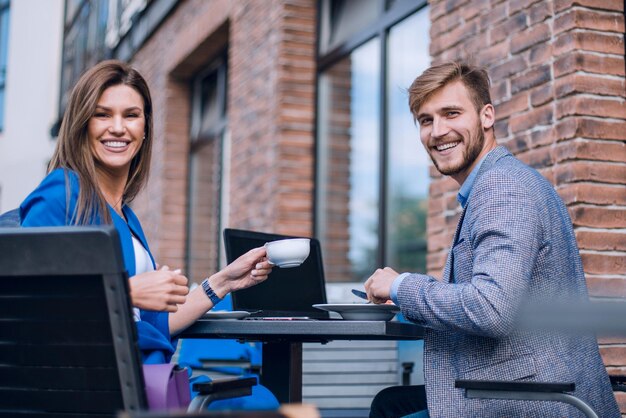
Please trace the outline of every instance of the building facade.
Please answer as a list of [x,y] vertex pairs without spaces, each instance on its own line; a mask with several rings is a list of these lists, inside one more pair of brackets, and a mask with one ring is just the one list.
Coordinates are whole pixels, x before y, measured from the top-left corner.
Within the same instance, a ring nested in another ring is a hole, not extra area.
[[[420,143],[417,130],[408,111],[406,88],[429,64],[462,58],[487,67],[492,77],[492,93],[496,107],[498,141],[549,179],[570,209],[592,297],[626,297],[626,102],[624,39],[624,3],[620,0],[435,0],[431,1],[371,0],[151,0],[67,1],[66,21],[62,91],[66,92],[86,66],[107,56],[130,61],[147,79],[153,92],[156,137],[149,187],[133,204],[143,221],[152,249],[161,264],[183,267],[196,283],[223,263],[220,230],[230,227],[320,238],[322,244],[328,283],[361,283],[377,266],[388,265],[401,269],[441,273],[460,210],[456,201],[457,185],[434,171]],[[620,339],[602,339],[600,349],[610,373],[626,371],[626,344]],[[79,20],[102,37],[75,49]],[[93,10],[78,18],[81,7]],[[626,412],[626,399],[620,399],[622,410]]]
[[63,32],[62,20],[64,4],[63,0],[42,1],[32,0],[15,1],[3,0],[0,4],[0,213],[13,209],[37,186],[46,173],[47,164],[55,146],[50,133],[58,115],[60,61]]

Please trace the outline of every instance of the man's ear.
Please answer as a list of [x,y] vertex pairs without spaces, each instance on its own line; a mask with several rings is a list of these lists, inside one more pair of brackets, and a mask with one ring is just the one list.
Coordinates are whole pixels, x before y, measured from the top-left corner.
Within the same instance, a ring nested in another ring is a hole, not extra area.
[[492,104],[487,104],[480,110],[480,117],[482,126],[485,131],[493,127],[495,120],[495,110]]

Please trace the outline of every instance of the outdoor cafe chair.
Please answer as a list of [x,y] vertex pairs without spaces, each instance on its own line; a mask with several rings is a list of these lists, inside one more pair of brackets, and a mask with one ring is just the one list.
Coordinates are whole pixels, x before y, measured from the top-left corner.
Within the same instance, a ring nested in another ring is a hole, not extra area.
[[20,226],[19,208],[15,208],[4,213],[0,215],[0,227],[16,227]]
[[[141,363],[129,294],[127,274],[124,267],[117,231],[112,227],[0,228],[0,417],[79,416],[115,417],[119,411],[137,412],[148,408]],[[211,382],[200,387],[210,393],[201,392],[209,399],[198,403],[204,405],[209,401],[229,396],[250,395],[254,378],[235,382]]]

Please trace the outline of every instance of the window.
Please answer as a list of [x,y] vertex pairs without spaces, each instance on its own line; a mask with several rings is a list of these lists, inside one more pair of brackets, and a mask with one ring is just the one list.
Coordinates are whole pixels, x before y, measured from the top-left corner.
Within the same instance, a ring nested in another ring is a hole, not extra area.
[[6,77],[7,61],[9,34],[9,22],[10,0],[0,0],[0,131],[4,130],[5,99]]
[[[322,3],[320,13],[321,19],[317,117],[318,142],[316,192],[316,234],[323,243],[327,281],[363,281],[378,267],[388,265],[400,271],[426,271],[426,222],[429,179],[429,159],[419,140],[419,134],[408,108],[407,90],[414,78],[428,66],[429,15],[424,1],[382,0],[328,0]],[[352,18],[349,25],[345,20],[346,12]]]
[[66,3],[66,17],[64,33],[62,60],[60,112],[64,111],[71,90],[82,73],[87,69],[108,56],[109,52],[105,44],[105,39],[109,0],[71,0]]
[[192,83],[191,143],[190,152],[188,218],[187,271],[191,280],[199,281],[203,279],[207,271],[217,271],[221,263],[220,235],[221,225],[226,224],[227,204],[228,171],[224,165],[227,158],[229,147],[227,124],[227,66],[226,53],[205,70],[195,77]]

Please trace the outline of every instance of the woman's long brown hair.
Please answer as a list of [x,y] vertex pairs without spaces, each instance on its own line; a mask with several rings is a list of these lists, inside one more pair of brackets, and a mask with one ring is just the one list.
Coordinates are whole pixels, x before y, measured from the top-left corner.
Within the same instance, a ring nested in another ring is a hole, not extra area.
[[[79,191],[77,203],[74,213],[66,213],[67,222],[75,225],[88,224],[98,217],[105,223],[112,223],[106,200],[98,187],[95,160],[89,143],[88,132],[88,124],[95,111],[97,103],[105,90],[111,86],[126,85],[137,91],[143,99],[145,123],[145,138],[141,147],[131,162],[128,178],[123,194],[123,203],[130,203],[145,185],[149,174],[153,134],[152,100],[148,86],[139,72],[124,62],[113,60],[108,60],[99,63],[84,73],[71,92],[60,128],[56,149],[48,166],[48,173],[57,168],[69,169],[77,174],[79,181]],[[67,207],[69,212],[70,187],[66,171],[66,195]]]

